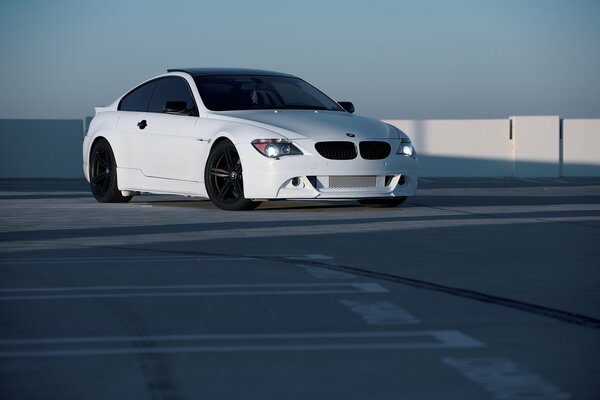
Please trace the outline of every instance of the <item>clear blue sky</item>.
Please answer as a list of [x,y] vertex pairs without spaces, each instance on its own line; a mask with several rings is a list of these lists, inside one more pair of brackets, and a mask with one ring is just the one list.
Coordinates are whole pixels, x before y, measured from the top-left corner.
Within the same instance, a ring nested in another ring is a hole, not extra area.
[[60,1],[3,0],[0,5],[0,118],[80,118],[93,113],[93,105],[107,105],[130,87],[171,67],[198,66],[256,67],[292,73],[304,78],[337,99],[354,101],[358,113],[381,118],[502,118],[512,115],[556,114],[569,118],[600,118],[600,0],[537,0],[299,1],[231,1],[227,0],[211,1]]

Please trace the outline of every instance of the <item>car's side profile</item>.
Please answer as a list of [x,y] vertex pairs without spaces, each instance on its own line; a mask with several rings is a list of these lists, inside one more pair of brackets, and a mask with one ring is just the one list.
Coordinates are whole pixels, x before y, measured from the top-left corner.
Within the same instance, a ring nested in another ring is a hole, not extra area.
[[352,103],[336,102],[296,76],[268,71],[243,69],[174,69],[134,87],[109,106],[97,108],[83,142],[83,171],[98,202],[126,202],[139,193],[159,193],[210,198],[217,207],[228,210],[254,209],[261,201],[280,199],[355,199],[366,205],[381,206],[396,206],[415,193],[417,186],[417,156],[407,135],[396,128],[375,119],[354,115]]

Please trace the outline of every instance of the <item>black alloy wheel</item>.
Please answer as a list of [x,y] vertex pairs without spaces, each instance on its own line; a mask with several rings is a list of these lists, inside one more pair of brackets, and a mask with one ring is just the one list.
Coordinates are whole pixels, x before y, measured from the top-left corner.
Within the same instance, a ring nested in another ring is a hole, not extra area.
[[360,204],[367,207],[378,208],[390,208],[398,206],[405,201],[407,197],[396,197],[394,198],[385,198],[365,199],[359,200]]
[[232,211],[250,210],[255,208],[261,203],[244,198],[243,188],[243,174],[241,160],[234,145],[228,140],[223,140],[214,146],[208,158],[205,170],[205,180],[207,192],[212,202],[220,209]]
[[117,185],[117,175],[115,158],[109,143],[104,139],[100,139],[93,147],[90,156],[89,172],[90,182],[90,187],[93,195],[96,200],[101,203],[121,203],[130,201],[133,196],[123,196]]

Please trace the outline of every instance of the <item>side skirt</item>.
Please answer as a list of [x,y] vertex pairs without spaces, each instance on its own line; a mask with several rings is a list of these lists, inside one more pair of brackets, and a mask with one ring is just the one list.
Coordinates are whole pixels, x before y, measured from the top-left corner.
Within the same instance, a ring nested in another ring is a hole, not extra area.
[[200,182],[184,181],[158,178],[148,177],[142,174],[141,170],[126,168],[117,168],[118,186],[119,190],[123,191],[142,192],[161,194],[168,194],[201,197],[208,198],[204,183]]

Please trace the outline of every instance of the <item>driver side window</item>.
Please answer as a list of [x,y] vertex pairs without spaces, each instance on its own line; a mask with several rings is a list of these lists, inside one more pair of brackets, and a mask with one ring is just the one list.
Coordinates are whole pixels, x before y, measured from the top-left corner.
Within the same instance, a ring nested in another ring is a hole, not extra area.
[[187,82],[183,78],[177,77],[164,77],[166,78],[159,79],[149,104],[148,108],[148,112],[163,113],[167,102],[185,102],[186,106],[186,110],[189,110],[188,115],[198,116],[198,111],[191,91]]

